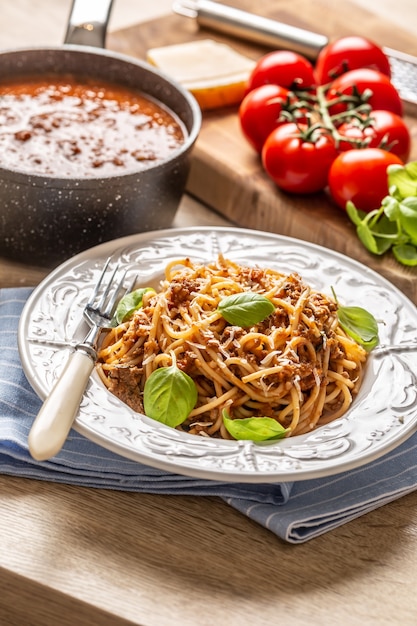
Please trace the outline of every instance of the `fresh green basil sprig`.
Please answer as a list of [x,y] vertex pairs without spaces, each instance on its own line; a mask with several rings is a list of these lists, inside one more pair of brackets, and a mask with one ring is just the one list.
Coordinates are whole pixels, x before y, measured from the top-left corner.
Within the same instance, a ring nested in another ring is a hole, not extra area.
[[284,438],[288,431],[279,422],[272,418],[266,417],[252,417],[240,419],[231,419],[226,409],[223,409],[222,414],[224,424],[228,432],[237,440],[248,440],[257,441],[276,440]]
[[373,315],[364,308],[356,306],[341,306],[338,302],[334,289],[332,288],[333,295],[338,305],[337,315],[340,325],[346,333],[367,351],[370,351],[379,344],[379,335],[377,322]]
[[150,287],[136,289],[122,297],[118,304],[112,320],[112,325],[115,326],[124,322],[130,319],[134,312],[143,306],[143,295],[149,291],[154,291],[154,289]]
[[196,386],[192,378],[177,367],[174,355],[172,355],[173,362],[171,366],[163,367],[154,370],[145,383],[143,399],[144,403],[145,415],[174,428],[184,422],[195,405],[197,400],[198,395]]
[[389,195],[384,198],[379,209],[366,213],[357,209],[352,202],[348,202],[346,206],[347,214],[356,227],[357,234],[363,245],[373,254],[382,255],[391,249],[394,256],[399,263],[409,266],[417,266],[417,160],[404,166],[398,165],[392,165],[387,168]]
[[261,322],[272,313],[275,309],[274,305],[269,299],[262,295],[254,292],[241,292],[222,298],[218,306],[219,311],[227,322],[233,325],[243,327],[249,327]]

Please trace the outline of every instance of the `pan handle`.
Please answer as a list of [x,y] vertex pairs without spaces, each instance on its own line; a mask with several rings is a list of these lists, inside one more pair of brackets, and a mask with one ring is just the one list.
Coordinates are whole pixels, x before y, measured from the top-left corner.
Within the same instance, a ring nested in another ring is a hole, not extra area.
[[83,45],[104,48],[108,23],[111,11],[113,0],[73,0],[68,21],[67,31],[65,36],[64,43],[69,44]]

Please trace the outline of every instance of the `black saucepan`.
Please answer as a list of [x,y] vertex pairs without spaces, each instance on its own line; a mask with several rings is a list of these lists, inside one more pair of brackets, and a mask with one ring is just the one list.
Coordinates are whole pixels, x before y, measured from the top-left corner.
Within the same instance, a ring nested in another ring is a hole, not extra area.
[[[188,135],[183,145],[173,156],[139,171],[129,171],[120,175],[89,177],[63,178],[26,173],[8,168],[4,162],[0,166],[0,256],[51,267],[89,247],[105,241],[133,233],[170,227],[184,191],[190,165],[190,153],[200,130],[201,112],[196,102],[189,92],[144,62],[104,49],[105,34],[112,1],[104,0],[100,3],[83,0],[74,0],[64,45],[51,48],[34,48],[5,51],[0,54],[0,82],[12,77],[57,73],[88,76],[120,84],[141,91],[162,103],[174,112],[186,127]],[[98,5],[103,14],[87,18],[82,14],[87,9],[97,10]]]

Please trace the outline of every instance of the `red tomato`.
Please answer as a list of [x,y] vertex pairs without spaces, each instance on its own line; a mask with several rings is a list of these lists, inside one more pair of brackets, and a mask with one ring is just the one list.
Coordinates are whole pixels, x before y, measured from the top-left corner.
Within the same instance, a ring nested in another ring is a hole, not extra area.
[[277,128],[268,136],[262,151],[262,162],[266,172],[275,183],[286,192],[304,194],[313,193],[326,188],[329,169],[337,154],[333,138],[328,135],[319,132],[315,142],[304,140],[302,134],[308,127],[292,123],[288,123]]
[[388,193],[387,167],[391,164],[403,164],[399,157],[387,151],[377,148],[367,148],[363,149],[355,149],[340,153],[331,165],[328,178],[330,194],[337,205],[345,210],[347,201],[352,201],[357,209],[367,212],[379,208],[382,200]]
[[269,53],[265,55],[258,61],[249,78],[247,89],[249,91],[263,84],[276,84],[289,89],[307,89],[313,87],[315,83],[314,69],[311,63],[304,57],[292,51],[278,50]]
[[[339,95],[353,96],[355,89],[362,95],[367,88],[373,93],[367,101],[373,109],[377,109],[388,110],[400,116],[402,115],[402,103],[399,94],[390,80],[386,75],[371,69],[363,68],[350,71],[342,75],[334,80],[328,92],[328,100],[331,100]],[[341,103],[330,107],[330,113],[333,115],[347,109],[347,104]]]
[[346,139],[339,142],[338,149],[342,152],[353,149],[358,149],[362,147],[369,147],[369,143],[373,140],[375,134],[372,127],[362,128],[354,122],[345,122],[337,129],[339,134]]
[[[373,124],[364,129],[359,128],[354,122],[344,123],[337,129],[340,134],[349,138],[367,142],[366,147],[382,148],[396,155],[405,163],[407,162],[410,154],[411,146],[411,136],[407,125],[403,119],[391,111],[379,110],[373,110],[370,116]],[[338,148],[343,151],[357,147],[353,142],[341,141]]]
[[241,128],[244,135],[248,141],[257,152],[261,152],[264,142],[273,129],[285,121],[279,121],[283,106],[287,101],[290,92],[286,88],[271,84],[265,84],[250,91],[243,100],[239,108],[239,119]]
[[410,155],[411,147],[411,139],[410,132],[406,123],[400,116],[390,111],[384,110],[372,110],[371,115],[371,119],[373,120],[374,138],[371,142],[369,147],[380,147],[396,155],[406,164]]
[[321,50],[318,56],[315,69],[316,80],[318,84],[326,84],[345,72],[355,69],[367,67],[381,72],[389,77],[391,76],[391,70],[389,61],[382,49],[373,42],[364,37],[356,36],[347,36],[330,43]]

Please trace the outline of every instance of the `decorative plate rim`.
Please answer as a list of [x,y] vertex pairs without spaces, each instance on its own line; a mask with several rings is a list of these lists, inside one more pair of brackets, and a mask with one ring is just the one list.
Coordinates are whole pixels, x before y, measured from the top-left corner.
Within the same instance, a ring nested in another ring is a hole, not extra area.
[[328,476],[364,465],[397,447],[417,430],[417,347],[417,309],[409,299],[385,278],[351,258],[313,243],[267,232],[224,226],[200,226],[147,232],[110,241],[91,248],[67,260],[51,272],[35,289],[25,305],[19,324],[18,343],[23,369],[31,385],[42,399],[48,394],[73,344],[83,338],[86,328],[81,321],[83,306],[106,258],[110,256],[132,271],[139,266],[145,280],[153,280],[162,273],[167,259],[186,256],[210,261],[220,250],[225,256],[254,264],[272,265],[283,271],[297,271],[317,288],[329,292],[329,287],[336,284],[339,300],[367,307],[376,317],[381,316],[382,343],[396,346],[396,350],[380,349],[370,355],[361,391],[346,416],[306,434],[272,443],[237,442],[209,439],[183,433],[134,412],[104,389],[96,374],[91,376],[73,428],[96,443],[126,458],[173,473],[212,480],[243,483],[288,482]]

